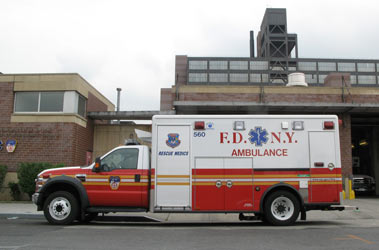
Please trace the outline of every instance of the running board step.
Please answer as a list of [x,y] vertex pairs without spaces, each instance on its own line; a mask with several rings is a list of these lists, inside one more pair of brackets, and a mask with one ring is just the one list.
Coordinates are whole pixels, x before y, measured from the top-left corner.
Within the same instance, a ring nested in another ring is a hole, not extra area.
[[118,212],[147,212],[147,209],[143,208],[139,208],[123,207],[90,207],[86,209],[86,213],[87,212],[95,213],[93,212],[101,213]]

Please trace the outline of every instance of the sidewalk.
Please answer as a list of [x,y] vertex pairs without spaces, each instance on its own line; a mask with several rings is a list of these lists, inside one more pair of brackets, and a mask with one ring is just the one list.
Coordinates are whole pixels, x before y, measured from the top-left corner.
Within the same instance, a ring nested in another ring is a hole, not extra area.
[[[356,211],[352,210],[342,211],[311,211],[307,212],[307,221],[343,221],[366,220],[370,220],[373,225],[379,225],[379,197],[374,197],[372,198],[358,198],[354,200],[345,200],[345,205],[356,206],[360,209]],[[147,217],[164,222],[239,222],[238,214],[213,214],[215,213],[209,214],[204,213],[198,214],[183,214],[175,213],[171,214],[161,213],[117,213],[115,214],[111,213],[104,216],[117,216],[140,217]],[[43,211],[36,211],[36,206],[30,202],[18,202],[6,203],[0,202],[0,218],[43,218]]]

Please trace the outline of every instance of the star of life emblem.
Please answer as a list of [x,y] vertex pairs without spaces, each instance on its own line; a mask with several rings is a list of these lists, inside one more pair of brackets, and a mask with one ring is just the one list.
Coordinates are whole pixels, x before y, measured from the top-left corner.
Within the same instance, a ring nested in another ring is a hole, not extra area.
[[255,127],[255,130],[251,129],[249,133],[250,136],[249,140],[251,144],[255,144],[257,146],[262,146],[263,142],[264,143],[266,144],[268,140],[268,131],[267,133],[266,129],[262,129],[262,127]]

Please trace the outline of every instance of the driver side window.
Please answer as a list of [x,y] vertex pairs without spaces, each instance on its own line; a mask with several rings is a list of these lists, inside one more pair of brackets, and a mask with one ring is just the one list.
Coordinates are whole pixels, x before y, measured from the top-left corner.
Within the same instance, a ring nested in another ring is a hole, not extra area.
[[117,169],[137,169],[138,161],[138,156],[139,150],[135,148],[122,148],[124,149],[119,149],[113,152],[107,156],[103,159],[102,159],[101,163],[103,166],[106,165],[103,169],[107,169],[107,166],[110,171]]

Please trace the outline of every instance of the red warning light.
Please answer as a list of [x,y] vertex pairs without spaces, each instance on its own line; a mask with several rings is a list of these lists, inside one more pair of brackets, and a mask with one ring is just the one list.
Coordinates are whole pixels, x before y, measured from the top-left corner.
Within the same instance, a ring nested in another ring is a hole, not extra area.
[[195,121],[194,128],[194,130],[204,130],[205,128],[205,122],[203,121]]
[[324,126],[323,124],[324,129],[334,129],[334,122],[332,121],[324,121]]

